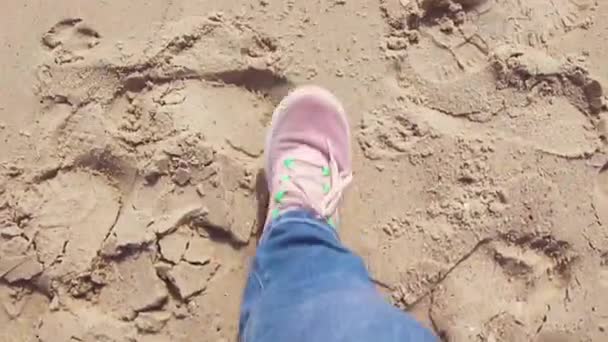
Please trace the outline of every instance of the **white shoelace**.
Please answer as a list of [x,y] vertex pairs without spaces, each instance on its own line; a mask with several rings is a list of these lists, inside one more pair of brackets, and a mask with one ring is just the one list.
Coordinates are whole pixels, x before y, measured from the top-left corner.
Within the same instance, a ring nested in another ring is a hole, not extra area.
[[[292,169],[288,168],[289,183],[293,184],[285,190],[290,195],[283,201],[279,201],[279,208],[287,208],[295,206],[305,206],[316,213],[324,219],[329,219],[337,210],[344,191],[352,181],[352,172],[348,171],[339,171],[338,165],[333,155],[331,144],[327,141],[328,152],[329,156],[329,165],[318,165],[309,161],[297,159],[292,159],[296,166]],[[330,184],[318,184],[321,190],[328,186],[327,192],[322,190],[325,194],[321,202],[315,201],[307,190],[307,186],[303,184],[306,179],[314,183],[318,183],[319,176],[315,176],[313,172],[323,172],[327,166],[330,175],[325,174],[324,177],[329,177]],[[311,167],[310,172],[303,170],[302,167]]]

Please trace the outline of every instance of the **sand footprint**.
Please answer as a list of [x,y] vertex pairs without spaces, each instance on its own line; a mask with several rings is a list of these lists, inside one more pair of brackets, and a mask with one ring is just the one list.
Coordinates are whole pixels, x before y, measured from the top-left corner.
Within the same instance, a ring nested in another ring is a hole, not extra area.
[[[282,75],[280,66],[274,63],[281,59],[282,52],[277,42],[269,36],[238,24],[227,18],[190,18],[174,23],[166,28],[166,34],[174,37],[168,42],[157,41],[149,53],[159,52],[148,62],[156,67],[143,73],[150,73],[144,76],[139,72],[129,77],[138,87],[128,87],[138,93],[143,112],[156,111],[169,117],[176,128],[204,132],[208,141],[217,146],[225,145],[246,156],[256,158],[261,155],[264,128],[269,122],[274,102],[280,100],[291,85],[289,80]],[[160,84],[145,90],[147,81]],[[233,101],[236,97],[243,101]]]
[[60,21],[42,36],[42,44],[52,51],[56,63],[61,64],[70,63],[84,59],[84,53],[88,50],[94,47],[99,43],[101,36],[97,31],[84,23],[82,19],[78,18],[69,18]]
[[[494,48],[489,57],[487,67],[477,72],[471,72],[458,79],[450,76],[441,79],[432,75],[440,73],[440,66],[430,67],[431,55],[419,59],[425,62],[417,65],[405,62],[395,68],[401,91],[412,93],[412,89],[421,94],[425,106],[441,113],[442,119],[435,115],[433,121],[445,129],[455,125],[464,126],[459,122],[447,124],[453,117],[465,117],[472,121],[492,124],[476,127],[475,131],[486,131],[490,129],[509,140],[558,156],[575,157],[590,153],[597,149],[599,142],[597,134],[589,131],[589,125],[595,125],[586,114],[599,112],[603,105],[603,86],[586,70],[574,66],[565,59],[557,59],[540,50],[524,45],[505,44]],[[449,59],[442,59],[441,63],[448,65]],[[459,74],[452,71],[451,75]],[[463,70],[460,75],[465,75]]]
[[[465,25],[467,19],[463,19],[467,13],[479,7],[485,7],[490,5],[477,6],[477,2],[463,1],[464,10],[455,10],[440,2],[428,2],[422,4],[423,13],[416,23],[410,21],[409,28],[419,31],[420,37],[419,42],[408,53],[408,62],[414,70],[424,81],[440,83],[447,83],[461,79],[470,74],[478,72],[487,66],[488,45],[482,36],[478,32]],[[408,18],[412,18],[412,14],[408,14]]]
[[435,37],[433,32],[427,32],[429,39],[423,39],[417,47],[410,52],[408,56],[409,62],[416,73],[423,79],[431,82],[440,83],[447,83],[467,77],[469,74],[478,72],[487,66],[487,53],[483,51],[485,43],[480,41],[475,44],[459,39],[450,43],[440,41],[439,37]]
[[410,13],[406,8],[405,15],[409,23],[409,29],[417,30],[420,34],[419,43],[408,52],[408,62],[424,82],[449,83],[478,72],[488,67],[488,53],[495,47],[504,44],[520,44],[535,47],[545,46],[550,39],[585,24],[586,20],[594,5],[591,0],[557,0],[548,5],[545,0],[536,0],[524,2],[513,0],[491,0],[487,1],[455,1],[463,5],[463,9],[456,10],[442,2],[423,2],[421,13]]
[[[485,341],[524,341],[536,334],[538,328],[546,318],[546,307],[562,301],[564,289],[570,281],[569,274],[575,256],[571,250],[569,242],[558,240],[550,235],[531,235],[514,232],[500,236],[481,248],[451,273],[442,284],[433,293],[431,315],[438,329],[451,341],[473,341],[479,339]],[[498,338],[505,332],[511,334],[503,339]],[[493,303],[488,305],[488,299]]]
[[119,210],[120,194],[104,177],[83,171],[61,172],[54,177],[33,186],[18,194],[16,202],[20,211],[29,216],[30,220],[25,230],[32,230],[40,260],[47,268],[45,273],[51,277],[62,276],[70,274],[78,274],[87,270],[116,218]]

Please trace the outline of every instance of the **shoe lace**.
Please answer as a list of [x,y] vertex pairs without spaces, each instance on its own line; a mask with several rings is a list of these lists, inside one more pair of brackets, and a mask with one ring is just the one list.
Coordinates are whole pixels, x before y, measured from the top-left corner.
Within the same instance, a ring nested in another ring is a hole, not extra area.
[[[284,166],[288,171],[286,175],[281,178],[281,182],[288,182],[292,185],[288,189],[279,191],[275,196],[275,200],[283,209],[295,206],[303,206],[313,211],[321,217],[327,220],[330,225],[334,225],[331,217],[337,210],[344,191],[348,187],[352,180],[352,172],[349,170],[340,171],[336,160],[333,153],[333,149],[329,140],[327,140],[328,161],[328,165],[322,165],[306,160],[291,158],[284,160]],[[317,183],[325,194],[320,202],[313,199],[309,189],[311,183]],[[328,179],[330,183],[324,182],[319,184],[319,179]],[[277,217],[280,209],[278,207],[272,215]],[[319,177],[315,172],[321,172],[324,177]],[[283,196],[289,191],[289,195],[283,201]],[[297,163],[297,167],[293,166]]]

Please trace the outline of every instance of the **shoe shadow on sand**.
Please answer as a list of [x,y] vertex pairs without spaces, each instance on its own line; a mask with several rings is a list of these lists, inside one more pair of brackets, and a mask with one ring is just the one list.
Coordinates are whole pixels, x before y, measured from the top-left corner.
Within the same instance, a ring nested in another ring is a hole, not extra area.
[[269,202],[269,197],[270,197],[266,180],[265,172],[263,168],[260,168],[257,173],[256,178],[255,190],[257,211],[256,218],[256,223],[254,228],[253,235],[256,240],[256,246],[259,241],[261,237],[263,232],[267,214]]

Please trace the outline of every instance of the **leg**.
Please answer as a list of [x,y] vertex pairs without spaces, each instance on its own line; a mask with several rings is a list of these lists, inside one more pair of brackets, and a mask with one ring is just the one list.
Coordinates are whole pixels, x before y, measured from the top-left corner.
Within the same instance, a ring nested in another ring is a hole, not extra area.
[[361,260],[342,246],[334,228],[339,225],[338,207],[344,191],[352,179],[350,140],[350,132],[346,114],[340,102],[328,92],[316,87],[304,87],[295,91],[281,102],[274,113],[265,148],[265,170],[269,191],[272,195],[265,227],[245,292],[240,323],[240,337],[243,342],[273,342],[278,341],[301,342],[315,341],[334,342],[380,341],[385,342],[434,341],[434,337],[403,313],[386,303],[376,290]]
[[434,336],[408,316],[386,302],[376,290],[361,259],[343,247],[334,229],[307,211],[298,210],[288,212],[277,219],[266,229],[264,239],[258,249],[245,292],[240,323],[240,338],[242,342],[301,341],[353,342],[362,341],[403,342],[414,341],[418,342],[435,341]]

